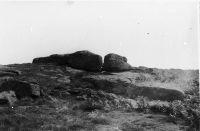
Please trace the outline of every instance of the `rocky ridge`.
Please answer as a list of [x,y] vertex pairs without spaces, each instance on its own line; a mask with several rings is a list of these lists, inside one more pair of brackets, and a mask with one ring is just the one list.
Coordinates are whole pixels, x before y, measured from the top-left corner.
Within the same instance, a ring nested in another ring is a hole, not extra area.
[[[51,86],[58,84],[69,84],[68,86],[72,87],[87,88],[94,90],[100,90],[108,93],[112,93],[118,95],[132,99],[134,99],[140,96],[146,97],[151,100],[171,101],[176,100],[183,100],[184,96],[184,88],[178,86],[176,79],[174,75],[174,80],[168,81],[158,80],[160,79],[156,69],[152,69],[143,67],[135,68],[131,66],[127,63],[127,58],[116,54],[110,54],[106,55],[104,59],[104,63],[102,63],[102,57],[98,55],[88,51],[78,51],[72,54],[58,55],[52,55],[48,57],[42,57],[33,59],[33,64],[26,64],[29,66],[21,65],[29,69],[25,72],[24,69],[20,70],[20,65],[5,66],[1,66],[0,71],[1,80],[0,83],[0,92],[7,91],[14,91],[18,99],[25,97],[39,97],[41,94],[41,86],[40,80],[35,80],[38,76],[42,78],[48,79],[49,82],[43,84],[51,84],[52,78],[57,79]],[[53,72],[57,72],[53,69],[50,70],[46,69],[48,66],[55,67],[59,70],[60,74],[53,74]],[[27,74],[25,73],[30,72],[29,77],[23,78],[24,77],[23,73]],[[59,79],[54,75],[59,75],[63,77]],[[171,83],[173,83],[175,87],[170,87]],[[36,71],[30,71],[36,67]],[[185,82],[188,84],[191,81],[189,80]],[[46,70],[50,75],[45,74]],[[165,85],[169,84],[169,86]]]

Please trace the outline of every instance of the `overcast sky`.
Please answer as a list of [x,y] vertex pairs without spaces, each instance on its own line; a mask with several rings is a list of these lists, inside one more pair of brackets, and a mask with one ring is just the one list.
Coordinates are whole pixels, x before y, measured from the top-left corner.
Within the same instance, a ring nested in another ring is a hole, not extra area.
[[197,29],[198,27],[197,0],[138,0],[126,1],[120,0],[116,1],[112,0],[104,1],[90,0],[84,1],[69,1],[59,0],[58,2],[45,0],[36,2],[33,0],[26,2],[15,0],[16,1],[4,2],[0,2],[0,64],[23,63],[32,62],[33,57],[46,56],[52,54],[59,53],[57,54],[70,53],[80,50],[89,50],[103,56],[109,53],[116,53],[127,57],[129,63],[133,66],[142,66],[164,68],[198,69],[198,46]]

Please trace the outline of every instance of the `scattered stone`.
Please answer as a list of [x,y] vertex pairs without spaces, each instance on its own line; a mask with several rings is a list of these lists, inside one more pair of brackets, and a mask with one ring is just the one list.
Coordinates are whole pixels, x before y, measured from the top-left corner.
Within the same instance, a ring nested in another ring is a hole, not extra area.
[[103,70],[106,71],[111,72],[115,72],[126,71],[134,69],[132,67],[132,66],[127,63],[127,58],[116,54],[110,53],[111,54],[107,54],[104,58]]
[[57,79],[58,82],[65,84],[70,84],[71,81],[69,76],[64,76],[62,77]]
[[30,85],[32,93],[32,96],[36,96],[36,97],[40,96],[40,86],[36,84],[32,84],[32,82]]
[[1,84],[7,81],[12,80],[15,78],[8,76],[4,76],[6,77],[0,77],[0,87],[1,85]]
[[0,65],[0,77],[8,76],[13,77],[17,76],[21,74],[21,71],[15,69],[7,66]]
[[7,71],[0,71],[0,77],[9,76],[10,77],[14,77],[18,75],[18,73],[15,73]]
[[121,131],[123,130],[119,129],[119,127],[117,127],[109,125],[98,125],[96,128],[97,131]]
[[9,103],[10,106],[12,107],[14,103],[15,101],[16,103],[17,99],[15,93],[16,92],[10,91],[2,91],[4,92],[0,92],[0,104]]
[[17,98],[18,99],[20,99],[26,97],[30,97],[35,98],[39,96],[40,96],[40,89],[39,85],[32,84],[28,84],[30,83],[14,80],[9,80],[11,81],[7,81],[3,83],[0,87],[0,92],[9,91],[14,91]]

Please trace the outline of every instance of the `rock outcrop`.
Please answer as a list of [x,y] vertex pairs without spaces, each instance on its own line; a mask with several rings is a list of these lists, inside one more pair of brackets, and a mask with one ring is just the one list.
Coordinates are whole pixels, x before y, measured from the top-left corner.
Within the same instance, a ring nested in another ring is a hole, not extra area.
[[127,63],[127,58],[116,54],[111,53],[106,55],[104,59],[104,64],[103,64],[101,56],[93,53],[89,51],[85,50],[81,51],[78,51],[74,53],[61,55],[56,54],[45,57],[34,58],[32,63],[38,64],[41,63],[49,63],[57,65],[62,65],[69,66],[73,68],[89,71],[96,72],[101,71],[103,67],[104,72],[105,71],[110,72],[115,72],[128,71],[133,69],[131,65]]
[[96,72],[101,71],[102,63],[102,58],[101,56],[88,51],[78,51],[76,52],[71,54],[59,55],[58,54],[47,56],[49,57],[42,57],[33,59],[33,63],[37,64],[40,63],[51,63],[57,65],[64,65],[69,66],[73,68],[80,69],[88,71],[92,71]]
[[116,54],[110,53],[111,54],[107,54],[104,58],[103,70],[106,71],[111,72],[115,72],[126,71],[134,69],[132,67],[132,66],[127,63],[127,58]]
[[157,87],[138,86],[134,84],[127,81],[129,79],[125,78],[129,76],[124,76],[119,74],[117,75],[100,75],[94,74],[96,75],[84,75],[79,78],[73,79],[72,82],[74,85],[84,88],[89,88],[97,90],[101,90],[108,93],[113,93],[122,96],[127,97],[133,99],[137,98],[139,96],[147,97],[148,99],[153,100],[171,101],[176,100],[183,100],[184,96],[185,95],[181,92],[177,90],[173,89],[168,89]]
[[[104,59],[104,64],[102,64],[102,57],[98,55],[88,51],[78,51],[72,54],[60,55],[52,55],[48,57],[36,59],[32,63],[52,63],[60,65],[66,65],[66,71],[69,76],[65,76],[64,73],[62,78],[55,77],[57,81],[55,85],[58,83],[73,86],[75,87],[88,88],[96,90],[100,90],[108,93],[112,93],[118,95],[132,99],[134,99],[139,96],[143,96],[148,98],[151,100],[160,100],[164,101],[183,100],[184,96],[182,88],[174,82],[174,78],[177,81],[176,77],[170,74],[168,79],[171,80],[166,80],[161,76],[157,75],[163,73],[156,73],[156,70],[152,68],[142,67],[133,67],[127,63],[127,58],[116,54],[111,53],[106,55]],[[91,73],[85,71],[97,72],[102,70],[107,72]],[[72,68],[78,69],[85,70],[80,72],[73,69]],[[45,74],[40,74],[40,76],[45,76]],[[158,79],[159,76],[163,79]],[[52,81],[50,80],[44,80],[47,81]],[[50,77],[54,78],[53,76]]]

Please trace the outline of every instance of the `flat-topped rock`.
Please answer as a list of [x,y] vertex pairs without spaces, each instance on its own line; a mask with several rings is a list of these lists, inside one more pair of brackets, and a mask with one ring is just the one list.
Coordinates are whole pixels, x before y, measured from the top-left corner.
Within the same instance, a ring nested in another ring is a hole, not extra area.
[[[123,74],[119,73],[120,74],[105,75],[101,74],[97,74],[91,75],[93,74],[87,75],[87,74],[73,80],[72,79],[72,83],[77,84],[79,84],[77,86],[85,88],[91,88],[97,90],[101,90],[109,93],[113,93],[122,96],[127,97],[133,99],[137,98],[139,96],[143,96],[148,98],[151,100],[174,101],[172,100],[183,100],[184,96],[184,94],[180,91],[173,89],[166,89],[161,87],[157,87],[141,86],[134,84],[136,83],[131,83],[128,77],[129,76],[124,76]],[[134,77],[133,80],[134,82]]]

